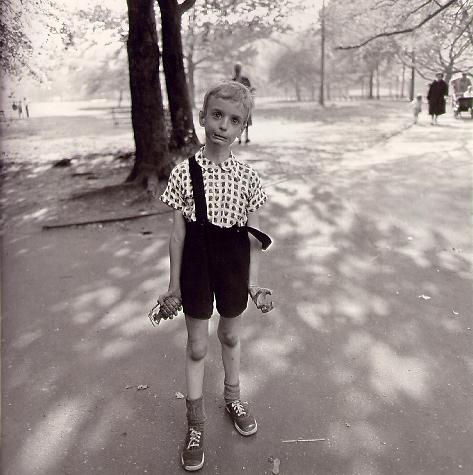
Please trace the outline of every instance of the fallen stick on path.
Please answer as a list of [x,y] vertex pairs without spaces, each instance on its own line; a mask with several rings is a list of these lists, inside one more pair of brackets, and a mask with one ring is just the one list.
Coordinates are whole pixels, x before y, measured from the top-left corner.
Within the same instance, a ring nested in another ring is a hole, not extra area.
[[307,442],[313,442],[324,441],[327,439],[323,438],[317,438],[315,439],[297,439],[287,440],[283,440],[282,443],[290,443]]
[[167,211],[157,211],[153,212],[141,213],[136,215],[116,216],[118,217],[103,218],[92,220],[77,221],[71,222],[67,222],[52,224],[47,224],[42,227],[44,230],[60,228],[77,226],[81,226],[93,224],[97,224],[137,219],[150,216],[170,213],[173,210]]

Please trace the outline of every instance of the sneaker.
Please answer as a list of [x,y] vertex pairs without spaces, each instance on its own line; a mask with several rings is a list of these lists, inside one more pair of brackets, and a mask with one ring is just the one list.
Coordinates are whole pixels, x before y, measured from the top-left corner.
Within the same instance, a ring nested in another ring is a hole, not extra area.
[[186,435],[185,444],[181,456],[182,467],[187,471],[196,471],[201,469],[204,464],[204,455],[203,446],[204,432],[198,430],[193,427],[189,427]]
[[244,436],[248,436],[253,434],[257,432],[257,423],[254,417],[250,413],[247,405],[242,403],[239,399],[226,404],[226,409],[230,416],[233,422],[235,427],[240,434]]

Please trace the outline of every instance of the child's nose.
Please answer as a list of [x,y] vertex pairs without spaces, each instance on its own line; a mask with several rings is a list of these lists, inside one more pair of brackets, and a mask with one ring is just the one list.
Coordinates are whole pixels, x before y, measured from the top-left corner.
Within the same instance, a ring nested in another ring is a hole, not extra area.
[[228,120],[230,120],[226,117],[223,117],[220,123],[220,128],[223,130],[227,130],[228,126]]

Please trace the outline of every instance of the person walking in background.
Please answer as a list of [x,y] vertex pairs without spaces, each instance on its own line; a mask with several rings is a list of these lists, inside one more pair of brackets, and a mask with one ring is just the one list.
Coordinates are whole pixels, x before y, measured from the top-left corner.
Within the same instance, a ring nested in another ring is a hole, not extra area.
[[164,318],[172,318],[182,306],[187,329],[186,374],[187,393],[186,400],[188,429],[181,456],[182,467],[188,471],[196,471],[202,468],[204,461],[204,424],[206,420],[203,399],[204,366],[209,338],[209,320],[213,314],[214,302],[220,316],[217,333],[221,346],[224,371],[223,392],[225,408],[236,430],[245,437],[257,433],[257,423],[248,406],[240,398],[240,334],[243,326],[242,315],[247,306],[248,295],[264,314],[273,308],[270,290],[257,285],[258,258],[260,251],[270,245],[271,239],[258,229],[258,209],[265,203],[267,198],[256,171],[232,155],[231,144],[243,133],[253,102],[249,89],[236,81],[227,81],[210,88],[206,93],[202,109],[199,114],[199,123],[205,130],[205,145],[193,156],[177,165],[172,171],[166,188],[160,198],[162,202],[174,209],[174,218],[169,247],[170,259],[170,277],[168,291],[158,297],[158,302]]
[[[242,67],[240,63],[236,63],[234,66],[234,75],[232,80],[240,83],[244,85],[253,93],[256,89],[251,86],[250,80],[246,76],[242,76],[241,73]],[[250,114],[246,123],[245,132],[245,143],[250,143],[249,134],[249,128],[252,124],[252,118],[251,114]],[[241,137],[238,138],[238,143],[241,144]]]
[[418,117],[420,113],[422,110],[422,96],[421,94],[417,94],[416,98],[412,101],[410,103],[411,110],[413,114],[414,119],[413,123],[416,124],[418,121]]
[[23,102],[25,110],[26,117],[29,118],[29,107],[26,97],[24,97],[23,100]]
[[19,100],[17,106],[18,117],[21,119],[23,114],[23,111],[22,102],[23,101]]
[[469,87],[471,87],[472,84],[466,72],[463,72],[460,78],[456,79],[453,81],[451,81],[454,90],[454,94],[460,97],[466,92],[467,92]]
[[437,117],[440,115],[445,114],[446,110],[446,105],[445,96],[448,96],[448,87],[447,83],[443,79],[443,73],[437,73],[435,81],[430,84],[427,96],[428,101],[429,105],[429,114],[431,117],[431,125],[437,125]]

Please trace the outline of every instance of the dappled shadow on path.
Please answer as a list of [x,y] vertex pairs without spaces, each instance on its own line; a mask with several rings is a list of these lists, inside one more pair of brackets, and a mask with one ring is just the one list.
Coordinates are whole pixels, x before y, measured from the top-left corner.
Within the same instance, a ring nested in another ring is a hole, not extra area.
[[[284,160],[260,167],[270,198],[262,223],[276,240],[262,263],[261,282],[273,287],[278,308],[264,317],[248,308],[243,335],[242,385],[257,414],[260,426],[257,437],[244,439],[235,434],[224,415],[221,398],[223,376],[213,321],[212,342],[208,359],[205,392],[209,420],[205,474],[234,474],[244,467],[247,473],[270,473],[269,455],[281,459],[282,474],[359,474],[466,473],[473,465],[471,450],[471,382],[472,372],[471,230],[466,216],[471,216],[471,164],[462,158],[422,156],[368,166],[330,168],[331,158],[300,164],[289,151]],[[26,420],[28,424],[11,431],[4,444],[5,474],[162,473],[180,473],[178,451],[185,428],[184,403],[174,392],[184,392],[184,362],[185,328],[181,317],[152,329],[145,316],[157,293],[168,285],[168,216],[148,220],[124,229],[114,225],[78,230],[65,230],[14,239],[4,263],[26,277],[20,288],[8,288],[4,327],[4,429]],[[317,443],[284,444],[282,439],[325,438]],[[295,172],[291,181],[281,181],[291,167]],[[37,300],[21,297],[35,291]],[[45,269],[53,273],[42,279]]]

